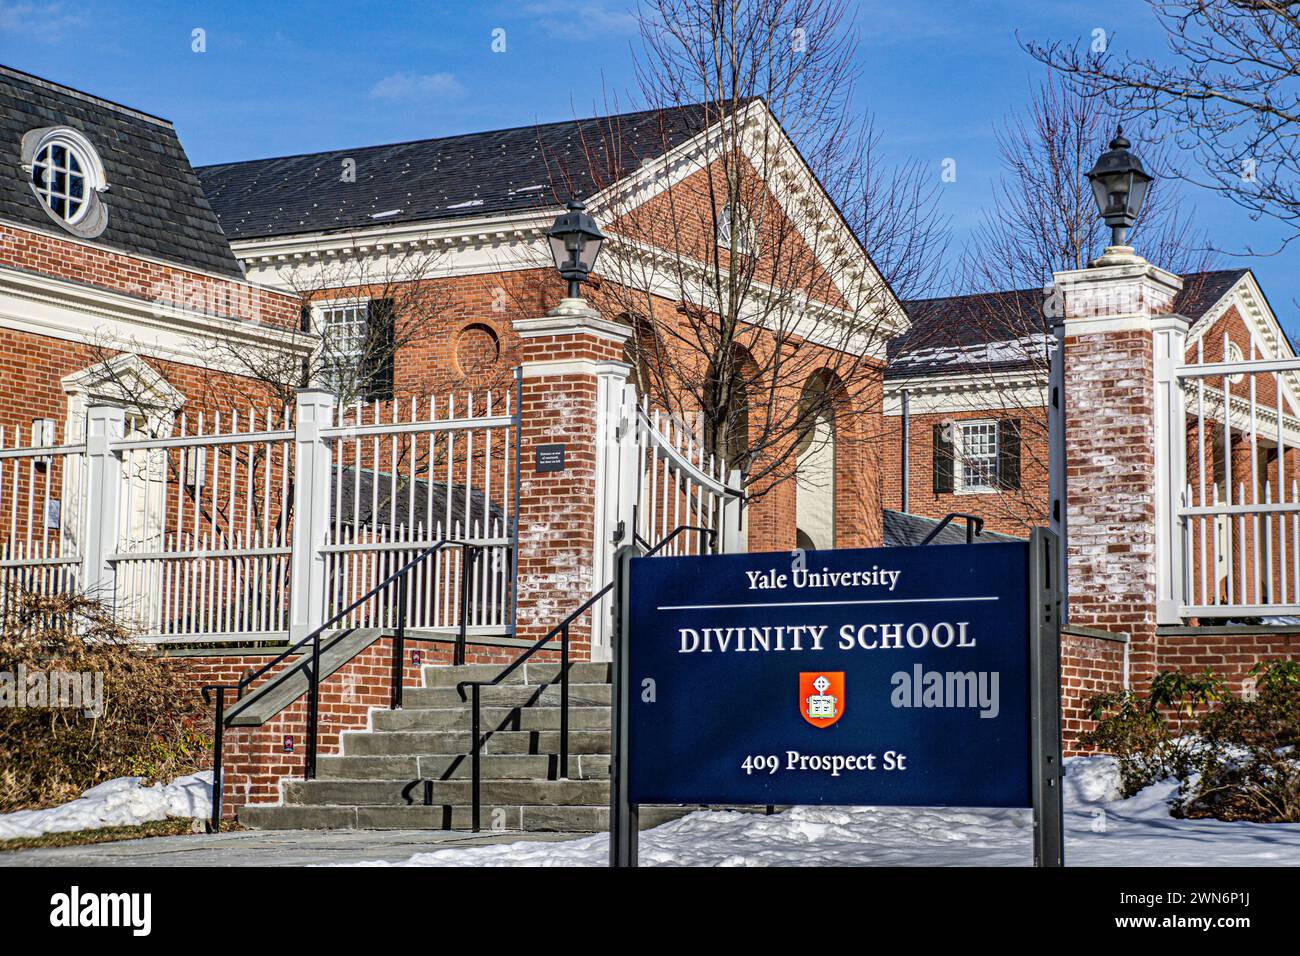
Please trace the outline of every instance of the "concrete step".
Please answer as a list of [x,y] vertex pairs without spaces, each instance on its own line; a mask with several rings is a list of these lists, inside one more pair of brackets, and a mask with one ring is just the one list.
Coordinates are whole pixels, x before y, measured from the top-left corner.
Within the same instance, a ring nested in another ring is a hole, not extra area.
[[[324,806],[353,805],[364,806],[442,805],[467,804],[471,802],[472,783],[467,779],[439,780],[368,780],[354,781],[317,779],[309,781],[289,781],[284,786],[285,804]],[[609,802],[609,779],[595,780],[481,780],[481,801],[494,805],[549,806],[601,805]]]
[[[239,810],[239,822],[247,828],[264,830],[297,829],[400,829],[471,830],[472,812],[470,805],[442,806],[364,806],[248,805]],[[484,806],[479,809],[482,830],[578,833],[608,832],[609,806]],[[679,818],[697,808],[673,806],[641,806],[639,819],[642,830]]]
[[[374,756],[465,755],[472,745],[469,731],[450,730],[446,731],[401,731],[344,733],[343,738],[343,756]],[[559,732],[546,730],[526,731],[495,731],[486,736],[483,754],[555,754],[559,748]],[[609,731],[575,730],[569,734],[570,754],[608,754],[610,750],[610,735]]]
[[[428,688],[454,688],[461,680],[483,681],[492,680],[504,670],[506,665],[496,664],[472,664],[460,666],[430,665],[424,667],[424,686]],[[506,684],[538,684],[554,682],[558,677],[560,664],[551,662],[523,664],[502,681]],[[570,680],[574,683],[607,683],[611,680],[610,664],[595,662],[572,662],[570,666]]]
[[[410,756],[329,756],[318,758],[317,778],[323,780],[364,780],[461,779],[470,777],[471,763],[469,756],[432,755]],[[486,754],[481,757],[483,779],[559,779],[558,755]],[[568,776],[572,779],[590,779],[609,778],[610,757],[606,754],[571,754]]]
[[[562,697],[559,683],[549,684],[504,684],[482,688],[481,701],[483,706],[558,706]],[[404,709],[460,707],[469,705],[462,701],[454,687],[426,687],[404,689],[403,703]],[[570,683],[570,706],[609,706],[612,702],[612,685],[604,683],[584,684]]]
[[[466,706],[451,708],[428,708],[393,710],[378,710],[372,713],[372,725],[375,732],[469,730],[472,724],[471,708]],[[563,711],[557,707],[538,707],[516,708],[482,707],[480,714],[480,732],[498,729],[523,731],[536,730],[559,730]],[[610,730],[612,712],[610,707],[577,707],[571,705],[569,709],[569,730]]]

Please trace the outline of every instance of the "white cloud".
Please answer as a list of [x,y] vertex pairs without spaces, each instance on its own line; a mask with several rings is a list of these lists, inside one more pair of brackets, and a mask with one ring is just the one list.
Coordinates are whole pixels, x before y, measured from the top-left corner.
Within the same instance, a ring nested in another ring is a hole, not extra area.
[[632,0],[538,0],[522,4],[518,12],[535,21],[549,36],[570,40],[579,40],[612,34],[631,34],[637,31],[637,19],[631,8]]
[[426,74],[406,72],[389,75],[381,79],[371,87],[370,97],[395,101],[402,100],[442,99],[458,97],[465,92],[463,87],[453,74],[445,72]]
[[14,3],[7,0],[0,0],[0,33],[26,37],[47,42],[57,41],[69,29],[82,23],[83,18],[80,13],[68,11],[64,4],[59,2],[45,3],[22,2]]

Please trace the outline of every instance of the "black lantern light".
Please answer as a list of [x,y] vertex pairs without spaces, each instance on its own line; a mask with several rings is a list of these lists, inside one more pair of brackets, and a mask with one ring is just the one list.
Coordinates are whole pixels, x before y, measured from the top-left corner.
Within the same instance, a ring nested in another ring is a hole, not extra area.
[[1112,246],[1124,246],[1128,233],[1139,215],[1153,178],[1146,172],[1137,156],[1129,151],[1130,142],[1123,136],[1122,127],[1117,127],[1116,135],[1095,165],[1087,174],[1092,186],[1096,203],[1103,219],[1112,231]]
[[591,217],[585,213],[585,205],[579,201],[573,200],[567,203],[566,211],[558,216],[547,235],[556,267],[562,277],[568,281],[568,298],[580,298],[580,283],[586,280],[593,267],[605,236]]

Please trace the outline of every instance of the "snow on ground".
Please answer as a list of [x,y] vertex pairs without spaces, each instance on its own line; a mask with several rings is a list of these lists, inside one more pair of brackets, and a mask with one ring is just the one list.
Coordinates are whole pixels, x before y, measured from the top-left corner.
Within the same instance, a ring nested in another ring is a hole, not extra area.
[[88,789],[80,798],[51,808],[0,814],[0,840],[39,836],[48,833],[135,825],[172,818],[208,818],[211,814],[212,775],[210,770],[174,779],[171,783],[144,787],[142,777],[117,778]]
[[[1014,866],[1032,864],[1032,823],[1029,811],[943,808],[863,808],[799,807],[771,816],[736,812],[700,811],[640,834],[641,865],[751,866],[782,865],[883,865]],[[1119,772],[1112,757],[1069,758],[1064,791],[1067,865],[1129,866],[1300,865],[1300,824],[1275,825],[1174,819],[1167,807],[1178,786],[1172,780],[1151,786],[1126,801],[1119,799]],[[405,862],[360,865],[434,866],[550,866],[607,865],[608,837],[602,834],[564,842],[529,842],[418,853]]]

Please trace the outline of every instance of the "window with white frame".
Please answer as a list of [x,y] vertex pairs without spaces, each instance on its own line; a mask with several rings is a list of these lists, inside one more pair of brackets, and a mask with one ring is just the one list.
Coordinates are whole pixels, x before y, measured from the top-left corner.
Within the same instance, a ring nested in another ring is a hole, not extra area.
[[959,424],[959,446],[956,458],[956,470],[957,487],[962,490],[995,490],[998,486],[998,467],[999,459],[998,438],[998,423],[994,421],[972,421]]
[[107,210],[98,197],[108,186],[103,165],[94,147],[83,133],[69,127],[50,127],[30,131],[23,136],[21,147],[22,164],[30,172],[30,186],[47,214],[66,230],[80,236],[92,238],[100,234],[107,224]]
[[325,385],[339,393],[347,391],[350,384],[355,381],[365,350],[368,331],[368,305],[364,302],[323,306],[319,311],[319,328],[322,336],[323,358],[322,377]]

